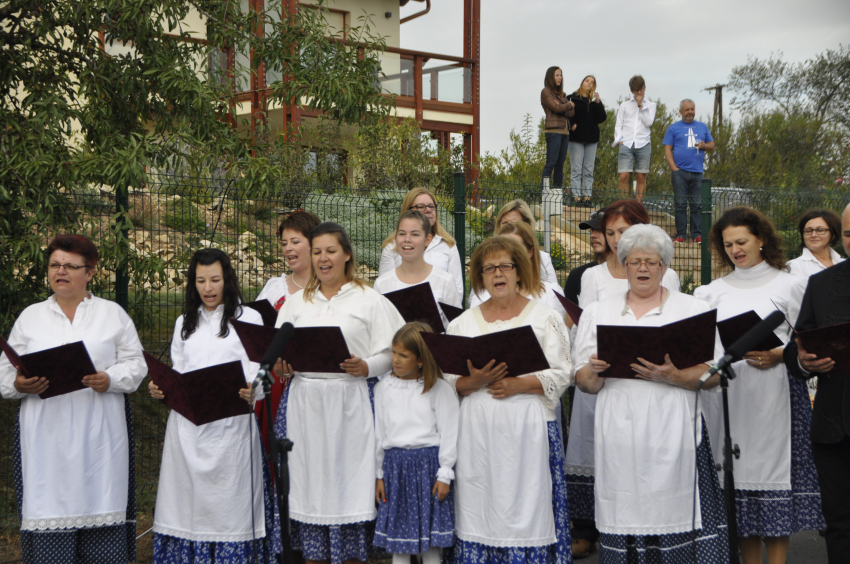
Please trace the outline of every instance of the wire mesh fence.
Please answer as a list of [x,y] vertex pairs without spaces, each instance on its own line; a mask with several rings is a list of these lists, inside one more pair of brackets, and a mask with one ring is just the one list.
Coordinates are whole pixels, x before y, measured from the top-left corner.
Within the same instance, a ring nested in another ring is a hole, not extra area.
[[[361,276],[372,282],[377,277],[383,240],[394,231],[404,190],[358,190],[342,187],[312,186],[285,186],[276,198],[256,199],[244,197],[237,182],[222,179],[151,175],[145,187],[127,192],[129,225],[124,243],[115,237],[115,223],[120,203],[112,192],[96,190],[65,193],[66,230],[90,236],[103,255],[91,287],[98,296],[113,300],[123,294],[146,351],[168,362],[173,325],[182,312],[185,283],[190,258],[197,248],[214,246],[228,253],[236,269],[245,301],[253,300],[268,279],[288,272],[280,251],[276,228],[287,214],[301,209],[317,214],[322,220],[340,222],[350,235]],[[497,213],[504,204],[517,198],[527,201],[536,217],[540,245],[549,252],[562,286],[570,270],[594,259],[588,233],[578,227],[592,212],[621,198],[621,193],[594,191],[592,206],[577,205],[559,189],[499,183],[466,183],[460,174],[453,185],[436,190],[440,220],[469,258],[479,242],[492,234]],[[728,187],[717,184],[703,193],[703,243],[677,244],[673,266],[687,291],[720,272],[706,257],[708,222],[730,207],[741,204],[754,206],[773,219],[783,237],[789,259],[797,255],[800,239],[796,229],[798,219],[808,208],[821,207],[841,211],[850,194],[833,192],[805,192],[743,187]],[[155,497],[167,411],[164,405],[150,398],[146,381],[131,397],[135,417],[137,490],[140,512],[151,511]],[[2,401],[0,411],[0,529],[12,531],[19,526],[12,461],[17,401]],[[671,193],[648,194],[643,201],[653,222],[675,236],[675,202]],[[128,255],[127,276],[123,276],[115,246],[123,244]],[[5,336],[15,319],[0,319]],[[16,296],[3,291],[0,300],[16,300]],[[52,234],[46,229],[44,245]]]

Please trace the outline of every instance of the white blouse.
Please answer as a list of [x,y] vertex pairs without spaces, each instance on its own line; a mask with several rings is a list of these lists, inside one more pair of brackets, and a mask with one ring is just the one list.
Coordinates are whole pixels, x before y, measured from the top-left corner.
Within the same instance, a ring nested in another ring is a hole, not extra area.
[[[623,535],[654,535],[692,531],[693,490],[696,454],[694,440],[695,392],[668,384],[638,379],[607,378],[597,397],[595,412],[595,516],[597,528],[604,533]],[[625,293],[591,304],[582,314],[574,356],[576,371],[587,365],[592,354],[597,352],[597,325],[657,327],[709,311],[707,304],[686,294],[670,292],[664,303],[638,319],[625,304]],[[723,355],[719,338],[715,332],[714,353],[716,359]],[[696,529],[701,528],[700,511],[696,509]],[[701,436],[698,422],[697,438]]]
[[[262,461],[260,435],[253,413],[226,418],[197,426],[172,409],[167,421],[153,527],[156,533],[199,542],[241,542],[265,536]],[[224,306],[220,305],[213,313],[201,306],[197,329],[185,340],[181,337],[184,315],[176,319],[171,349],[171,359],[174,370],[183,373],[237,360],[241,362],[247,386],[256,376],[260,365],[250,361],[235,330],[230,325],[227,336],[219,337]],[[262,315],[250,308],[241,308],[240,321],[262,325]],[[253,498],[249,493],[253,484]]]
[[16,370],[5,356],[0,357],[0,391],[6,399],[22,398],[19,416],[24,495],[22,502],[22,531],[86,528],[121,524],[125,522],[128,497],[129,463],[129,446],[126,423],[124,394],[135,392],[147,373],[141,344],[132,320],[119,305],[89,294],[77,307],[72,323],[52,296],[23,310],[13,327],[7,343],[20,355],[31,353],[79,341],[84,343],[96,370],[106,372],[110,381],[108,390],[102,394],[88,388],[42,400],[38,395],[19,393],[14,386]]
[[541,280],[557,286],[559,282],[558,281],[557,274],[553,265],[550,254],[540,250],[540,270]]
[[435,300],[438,304],[438,308],[444,327],[448,327],[448,320],[445,314],[439,306],[440,302],[457,307],[462,307],[461,295],[457,290],[454,279],[446,272],[433,266],[430,274],[423,281],[416,284],[409,284],[401,281],[398,277],[395,269],[375,280],[373,289],[379,293],[384,294],[428,282]]
[[[553,284],[547,281],[543,281],[544,290],[539,297],[528,297],[543,304],[553,309],[565,319],[566,311],[561,303],[554,294],[564,295],[563,289],[556,284]],[[471,309],[480,305],[490,299],[490,293],[485,289],[479,294],[470,289],[469,300],[469,308]]]
[[[287,298],[290,294],[290,289],[286,281],[286,274],[278,277],[273,277],[269,279],[255,300],[267,299],[273,307],[276,307],[281,298]],[[298,291],[301,290],[297,286],[293,290]]]
[[[811,252],[808,248],[804,248],[800,257],[788,261],[787,264],[791,274],[809,277],[822,271],[828,268],[819,261]],[[830,248],[829,253],[834,266],[845,260],[834,249]]]
[[[629,288],[627,279],[619,279],[612,277],[607,265],[604,263],[587,269],[584,273],[581,282],[582,286],[578,304],[583,310],[591,304],[615,295],[624,294]],[[678,275],[672,268],[668,266],[662,280],[662,286],[672,292],[680,292],[680,281]]]
[[[456,285],[458,293],[463,296],[463,279],[464,275],[462,262],[458,252],[457,245],[449,245],[440,235],[434,235],[424,254],[424,261],[448,273]],[[391,242],[382,249],[379,267],[379,278],[401,265],[402,259],[395,249],[395,243]]]
[[453,469],[457,460],[457,447],[459,407],[458,399],[451,386],[442,379],[438,379],[430,390],[423,394],[424,384],[421,380],[403,380],[396,377],[385,377],[374,389],[376,443],[377,447],[376,466],[377,479],[383,479],[383,462],[385,450],[393,448],[406,449],[439,446],[440,467],[435,478],[449,485],[455,476]]

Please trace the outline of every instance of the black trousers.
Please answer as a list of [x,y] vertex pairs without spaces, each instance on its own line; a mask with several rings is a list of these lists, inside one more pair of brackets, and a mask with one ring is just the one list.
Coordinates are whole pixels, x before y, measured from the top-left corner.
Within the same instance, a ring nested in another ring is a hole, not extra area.
[[829,564],[850,564],[850,437],[845,436],[841,442],[834,444],[827,444],[812,442],[813,459],[817,470],[821,494],[823,513],[827,523],[826,540]]

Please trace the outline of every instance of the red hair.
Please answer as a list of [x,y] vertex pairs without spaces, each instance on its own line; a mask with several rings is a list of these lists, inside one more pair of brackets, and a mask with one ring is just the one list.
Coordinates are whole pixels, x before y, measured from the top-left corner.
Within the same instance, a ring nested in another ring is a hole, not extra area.
[[[618,217],[622,217],[625,221],[631,225],[644,224],[652,224],[646,208],[641,203],[636,200],[619,200],[610,205],[605,211],[600,221],[600,228],[605,234],[607,229],[607,225],[614,222]],[[605,241],[606,249],[602,256],[606,257],[612,250],[608,244],[606,234]]]
[[53,253],[58,250],[68,253],[78,254],[82,257],[87,268],[91,269],[95,268],[99,258],[99,253],[94,243],[85,236],[72,234],[58,234],[50,242],[47,249],[47,256],[49,260]]

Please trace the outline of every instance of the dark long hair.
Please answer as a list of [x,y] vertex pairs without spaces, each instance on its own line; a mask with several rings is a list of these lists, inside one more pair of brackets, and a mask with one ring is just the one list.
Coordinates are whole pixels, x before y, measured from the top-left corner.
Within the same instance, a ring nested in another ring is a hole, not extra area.
[[182,339],[186,340],[197,328],[199,320],[200,308],[204,305],[196,286],[196,271],[198,265],[209,266],[217,262],[221,264],[223,274],[224,286],[223,297],[224,313],[222,317],[219,337],[226,337],[229,332],[228,322],[241,314],[241,305],[242,298],[236,273],[227,254],[218,249],[206,248],[196,251],[191,260],[188,271],[187,284],[183,314],[184,318],[181,334]]
[[553,90],[561,99],[563,92],[563,71],[562,74],[562,82],[560,86],[556,85],[554,76],[556,71],[561,69],[557,66],[552,66],[547,69],[545,76],[544,82],[545,86]]
[[710,233],[711,246],[716,256],[728,267],[734,268],[735,264],[725,251],[722,232],[729,227],[746,227],[752,235],[763,240],[761,255],[764,261],[777,270],[788,271],[781,243],[781,237],[774,226],[770,219],[760,212],[747,206],[737,206],[727,210],[715,223],[711,228]]

